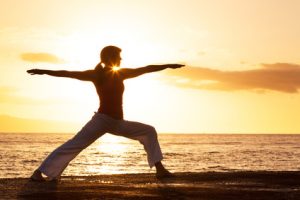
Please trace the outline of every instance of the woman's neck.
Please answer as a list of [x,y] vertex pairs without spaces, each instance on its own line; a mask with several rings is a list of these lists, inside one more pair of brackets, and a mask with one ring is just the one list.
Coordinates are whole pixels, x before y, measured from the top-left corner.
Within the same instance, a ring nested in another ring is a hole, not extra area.
[[105,68],[108,69],[112,69],[113,67],[113,65],[105,65],[104,69]]

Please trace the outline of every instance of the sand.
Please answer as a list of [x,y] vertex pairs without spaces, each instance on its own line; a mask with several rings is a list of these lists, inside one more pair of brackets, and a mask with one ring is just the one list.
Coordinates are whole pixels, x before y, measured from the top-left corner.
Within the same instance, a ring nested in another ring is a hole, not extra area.
[[300,172],[204,172],[202,173],[175,173],[175,177],[163,180],[157,180],[154,174],[132,174],[110,175],[86,176],[63,176],[59,182],[45,182],[41,183],[33,182],[26,178],[20,178],[0,179],[0,199],[62,199],[66,200],[81,199],[182,199],[225,200],[229,199],[250,200],[276,200],[291,199],[300,200]]

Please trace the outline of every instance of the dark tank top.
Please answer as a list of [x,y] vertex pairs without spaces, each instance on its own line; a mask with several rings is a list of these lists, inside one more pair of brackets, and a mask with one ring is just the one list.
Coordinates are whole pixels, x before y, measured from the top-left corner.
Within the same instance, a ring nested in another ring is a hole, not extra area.
[[107,115],[115,119],[123,119],[123,108],[122,104],[123,104],[124,80],[118,72],[119,71],[113,71],[109,69],[102,69],[101,72],[101,76],[93,82],[96,88],[99,98],[100,102],[100,106],[98,110],[99,113],[102,113]]

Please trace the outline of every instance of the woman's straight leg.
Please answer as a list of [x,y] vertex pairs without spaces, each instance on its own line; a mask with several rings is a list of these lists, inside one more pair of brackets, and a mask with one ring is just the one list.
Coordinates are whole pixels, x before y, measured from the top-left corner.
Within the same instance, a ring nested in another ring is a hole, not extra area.
[[44,161],[39,168],[42,173],[51,178],[56,178],[60,176],[60,175],[68,165],[70,161],[74,159],[80,152],[91,144],[97,139],[105,133],[109,129],[109,125],[102,115],[95,114],[93,118],[71,139],[53,151]]

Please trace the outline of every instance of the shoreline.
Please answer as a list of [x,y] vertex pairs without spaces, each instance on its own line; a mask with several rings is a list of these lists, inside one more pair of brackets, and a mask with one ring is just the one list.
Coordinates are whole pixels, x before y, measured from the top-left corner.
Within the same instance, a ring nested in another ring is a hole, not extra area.
[[212,172],[190,173],[186,172],[178,173],[174,173],[175,177],[162,180],[157,180],[154,173],[136,174],[122,174],[106,175],[84,176],[64,176],[57,182],[33,182],[26,178],[0,178],[0,199],[63,199],[67,200],[80,199],[172,199],[203,199],[208,200],[212,199],[216,200],[237,199],[241,200],[248,199],[274,200],[279,199],[300,199],[300,171],[272,171],[243,171],[241,172]]

